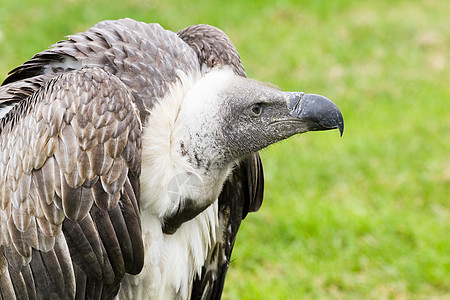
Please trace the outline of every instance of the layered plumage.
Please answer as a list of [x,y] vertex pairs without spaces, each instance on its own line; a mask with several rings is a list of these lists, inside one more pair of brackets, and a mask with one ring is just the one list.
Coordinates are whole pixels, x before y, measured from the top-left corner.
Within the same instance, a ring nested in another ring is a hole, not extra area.
[[165,30],[160,25],[124,20],[102,22],[83,33],[73,35],[40,53],[11,72],[0,88],[0,177],[0,294],[3,299],[110,299],[117,295],[122,299],[154,298],[207,299],[220,298],[237,231],[248,212],[258,210],[262,202],[263,176],[258,150],[293,134],[313,130],[343,128],[342,116],[332,102],[301,93],[285,93],[246,78],[237,50],[223,32],[209,25],[196,25],[175,33]]

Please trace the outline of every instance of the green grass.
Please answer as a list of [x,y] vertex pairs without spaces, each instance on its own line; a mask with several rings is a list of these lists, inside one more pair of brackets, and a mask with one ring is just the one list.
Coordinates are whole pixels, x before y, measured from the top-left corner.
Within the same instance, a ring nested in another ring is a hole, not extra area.
[[344,115],[346,130],[341,139],[336,132],[307,133],[271,147],[262,153],[266,177],[265,200],[260,213],[248,215],[239,233],[224,293],[226,299],[450,299],[450,3],[444,0],[402,1],[383,0],[379,1],[198,1],[195,5],[180,0],[166,1],[42,1],[38,3],[32,0],[12,1],[0,0],[0,78],[4,78],[7,71],[66,35],[86,29],[101,19],[129,17],[148,22],[159,22],[166,28],[177,30],[195,23],[208,23],[220,27],[231,37],[240,53],[249,76],[264,81],[271,81],[285,90],[299,90],[327,95],[340,107]]

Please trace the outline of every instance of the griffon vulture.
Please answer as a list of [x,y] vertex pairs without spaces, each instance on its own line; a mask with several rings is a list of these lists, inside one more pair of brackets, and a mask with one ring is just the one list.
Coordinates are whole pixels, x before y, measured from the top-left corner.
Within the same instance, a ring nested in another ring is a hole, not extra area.
[[124,19],[100,22],[85,32],[69,36],[11,71],[0,88],[0,222],[0,294],[2,299],[147,299],[220,299],[236,235],[242,219],[261,205],[263,192],[263,172],[258,150],[298,133],[337,128],[343,132],[343,118],[337,107],[325,97],[301,92],[283,92],[272,86],[247,78],[235,47],[221,30],[207,25],[195,25],[174,33],[158,25]]

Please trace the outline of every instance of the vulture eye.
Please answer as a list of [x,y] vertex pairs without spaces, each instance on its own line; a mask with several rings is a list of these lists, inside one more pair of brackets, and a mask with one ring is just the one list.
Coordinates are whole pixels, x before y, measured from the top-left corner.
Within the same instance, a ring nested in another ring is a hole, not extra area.
[[257,117],[260,116],[263,110],[262,104],[260,103],[256,103],[258,104],[254,104],[251,108],[251,111],[253,115],[253,116]]

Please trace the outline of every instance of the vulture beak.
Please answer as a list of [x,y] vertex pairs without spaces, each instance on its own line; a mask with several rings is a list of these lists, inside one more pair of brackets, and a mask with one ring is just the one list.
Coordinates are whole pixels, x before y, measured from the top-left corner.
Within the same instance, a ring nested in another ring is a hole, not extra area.
[[330,100],[324,96],[313,94],[308,94],[297,92],[288,92],[288,105],[291,111],[291,116],[298,120],[306,123],[306,127],[308,131],[317,131],[334,129],[338,128],[342,137],[344,126],[343,116],[337,106]]

